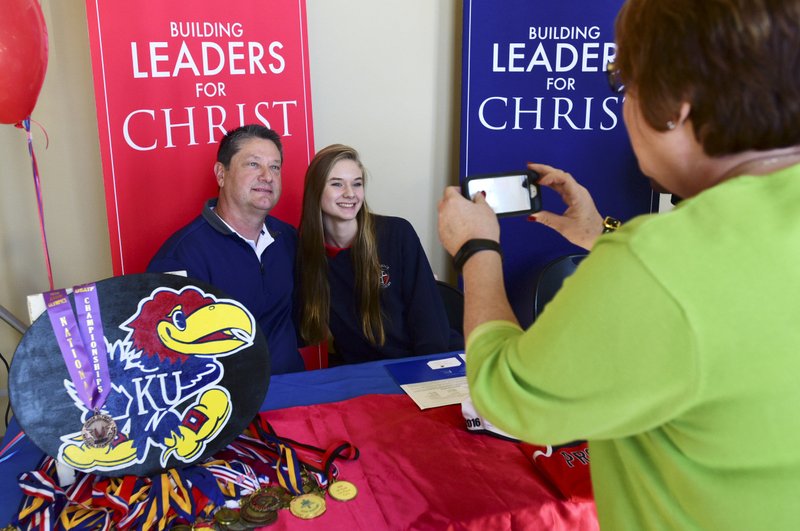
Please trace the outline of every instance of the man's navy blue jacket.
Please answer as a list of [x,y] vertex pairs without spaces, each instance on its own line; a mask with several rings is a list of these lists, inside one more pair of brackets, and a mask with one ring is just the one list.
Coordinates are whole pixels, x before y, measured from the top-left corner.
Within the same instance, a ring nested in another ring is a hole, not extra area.
[[271,374],[277,374],[304,370],[303,362],[297,349],[297,338],[293,321],[294,268],[297,246],[297,234],[294,227],[269,215],[265,218],[265,226],[275,240],[263,252],[260,260],[249,244],[227,227],[212,210],[217,200],[212,198],[205,206],[201,215],[171,236],[158,251],[148,266],[148,272],[186,271],[188,276],[209,283],[243,304],[252,313],[266,338],[271,359]]

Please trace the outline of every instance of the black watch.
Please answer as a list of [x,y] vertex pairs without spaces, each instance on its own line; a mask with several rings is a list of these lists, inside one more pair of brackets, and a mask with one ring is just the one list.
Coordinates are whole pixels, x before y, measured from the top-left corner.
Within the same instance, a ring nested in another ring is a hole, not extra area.
[[484,239],[470,239],[462,245],[453,258],[453,264],[456,271],[461,271],[465,263],[470,257],[479,252],[488,250],[496,252],[502,257],[502,250],[500,244],[494,240]]

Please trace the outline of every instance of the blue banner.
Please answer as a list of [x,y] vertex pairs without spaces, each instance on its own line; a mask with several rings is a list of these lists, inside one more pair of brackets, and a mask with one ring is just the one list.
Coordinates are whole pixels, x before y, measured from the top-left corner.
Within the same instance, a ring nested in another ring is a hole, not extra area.
[[[566,0],[558,3],[538,0],[464,0],[460,176],[524,169],[528,161],[552,165],[568,172],[590,190],[600,212],[623,220],[657,209],[658,198],[638,168],[622,119],[623,95],[610,92],[606,77],[606,64],[615,58],[613,22],[622,0]],[[582,251],[551,230],[520,216],[500,219],[506,287],[514,311],[523,326],[531,324],[534,286],[541,268],[555,258]],[[566,208],[556,193],[543,189],[543,208],[560,214]]]

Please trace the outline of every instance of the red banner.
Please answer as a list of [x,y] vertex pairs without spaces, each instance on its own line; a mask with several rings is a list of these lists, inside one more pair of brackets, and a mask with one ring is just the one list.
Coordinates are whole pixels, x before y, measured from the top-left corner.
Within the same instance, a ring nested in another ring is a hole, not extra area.
[[314,153],[305,0],[190,0],[121,2],[113,0],[86,0],[113,269],[115,275],[141,272],[167,237],[198,215],[205,201],[218,193],[212,169],[218,143],[226,131],[248,123],[262,123],[280,134],[284,145],[283,194],[272,214],[295,225],[299,223],[304,173]]

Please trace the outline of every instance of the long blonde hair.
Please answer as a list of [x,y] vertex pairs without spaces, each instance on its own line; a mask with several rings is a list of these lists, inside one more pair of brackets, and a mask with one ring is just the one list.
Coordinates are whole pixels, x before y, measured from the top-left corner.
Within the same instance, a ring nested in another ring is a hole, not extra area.
[[[357,151],[349,146],[334,144],[319,151],[312,160],[305,175],[303,205],[299,233],[299,245],[297,258],[300,289],[300,334],[307,343],[316,343],[326,340],[329,332],[330,294],[324,232],[320,202],[330,172],[335,164],[342,160],[353,160],[359,167],[366,185],[366,173]],[[364,199],[356,218],[358,227],[351,251],[355,280],[355,293],[363,332],[371,344],[378,346],[386,342],[380,307],[381,275],[373,217]]]

